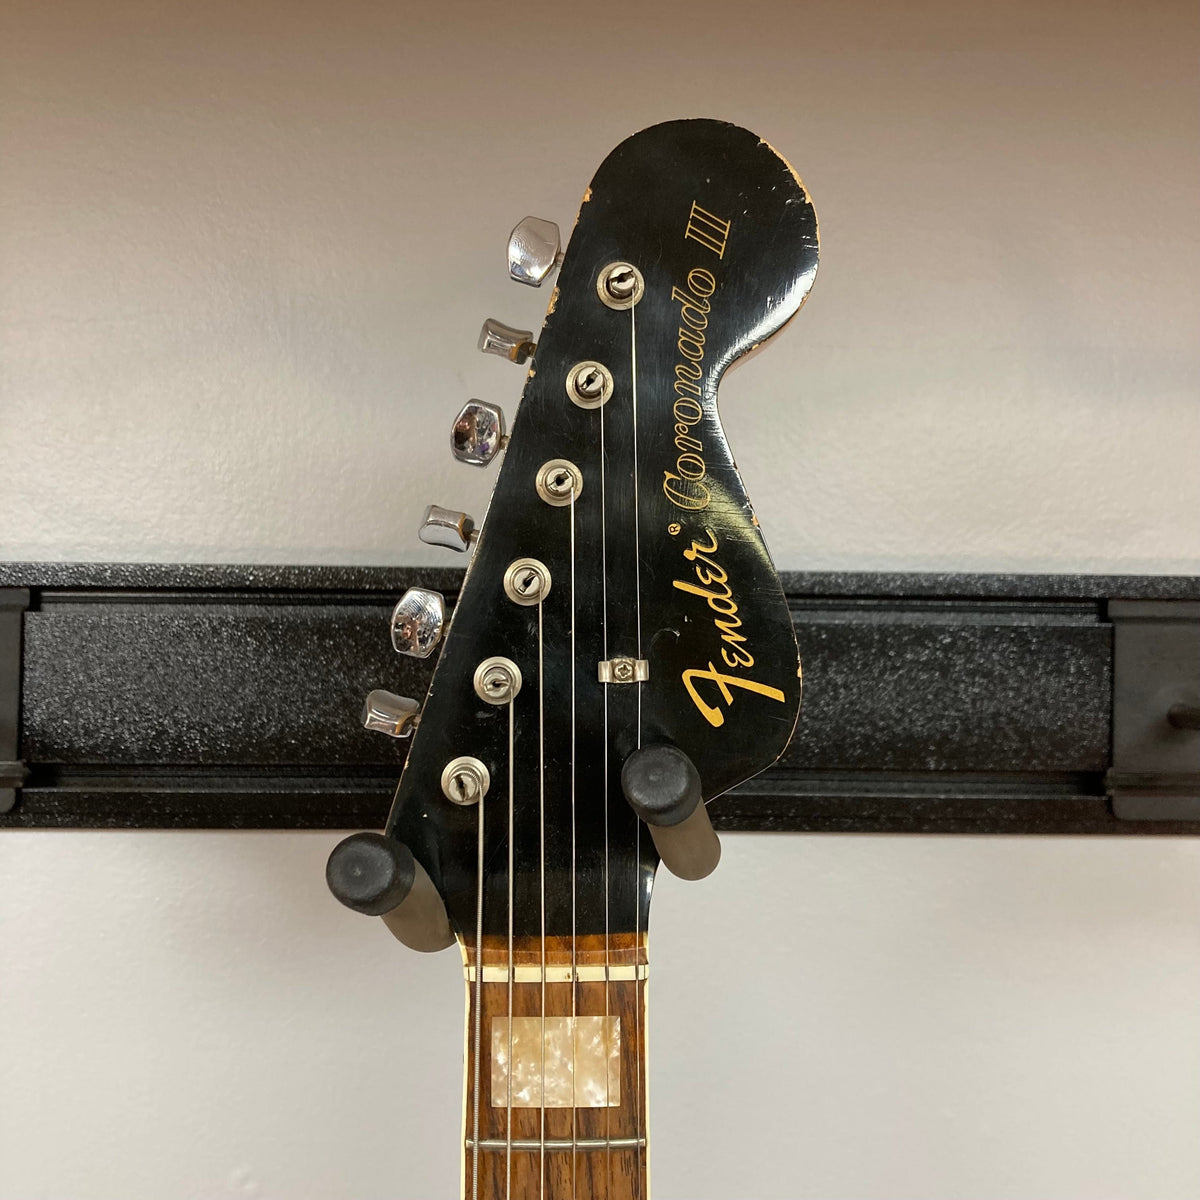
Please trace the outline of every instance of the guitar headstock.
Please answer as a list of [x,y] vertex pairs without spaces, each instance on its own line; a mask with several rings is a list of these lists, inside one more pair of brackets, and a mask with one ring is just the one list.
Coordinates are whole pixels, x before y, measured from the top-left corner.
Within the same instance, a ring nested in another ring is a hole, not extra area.
[[[329,877],[338,897],[366,912],[393,909],[421,877],[443,900],[450,928],[465,944],[478,934],[554,937],[645,929],[658,845],[681,874],[700,874],[716,863],[703,803],[771,765],[789,744],[802,693],[798,654],[786,601],[717,414],[717,386],[724,371],[786,324],[804,302],[817,270],[817,222],[801,180],[770,146],[742,128],[708,119],[658,124],[627,139],[606,158],[586,191],[537,339],[498,325],[484,332],[491,346],[517,361],[531,355],[519,409],[505,445],[502,419],[491,405],[468,406],[454,427],[456,456],[485,463],[505,448],[487,517],[477,532],[461,514],[431,511],[429,539],[474,549],[387,826],[391,860],[377,842],[335,850]],[[515,232],[510,265],[521,282],[539,283],[557,263],[556,234],[548,222],[523,222]],[[399,615],[399,648],[428,650],[437,604],[418,595]],[[385,698],[374,725],[402,732],[413,711],[392,713]],[[392,872],[386,888],[372,873]]]

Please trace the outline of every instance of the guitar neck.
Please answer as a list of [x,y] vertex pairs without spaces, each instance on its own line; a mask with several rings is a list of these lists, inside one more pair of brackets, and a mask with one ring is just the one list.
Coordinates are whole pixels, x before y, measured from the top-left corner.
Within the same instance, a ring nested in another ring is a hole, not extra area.
[[[605,159],[588,189],[566,251],[552,222],[526,217],[509,240],[511,277],[536,285],[559,270],[540,335],[487,321],[479,347],[530,367],[510,434],[496,406],[471,400],[453,422],[452,447],[459,461],[482,466],[504,451],[486,523],[431,504],[420,530],[425,542],[474,552],[424,705],[378,689],[368,694],[366,728],[403,738],[421,721],[384,832],[353,834],[335,849],[326,868],[330,887],[349,908],[383,917],[402,943],[423,951],[461,943],[468,976],[463,1196],[474,1200],[647,1200],[646,937],[653,876],[659,863],[681,879],[701,879],[716,867],[721,849],[704,804],[770,766],[789,745],[799,713],[801,678],[793,619],[717,413],[717,386],[728,365],[759,347],[797,313],[816,275],[818,246],[816,215],[796,172],[757,134],[720,121],[692,120],[658,124],[627,139]],[[424,659],[442,636],[446,600],[424,589],[409,589],[392,612],[392,644],[400,652]]]
[[646,935],[613,934],[575,938],[517,939],[484,938],[480,980],[474,944],[465,949],[467,997],[463,1200],[512,1200],[516,1197],[544,1200],[646,1200],[648,1154],[646,1077]]

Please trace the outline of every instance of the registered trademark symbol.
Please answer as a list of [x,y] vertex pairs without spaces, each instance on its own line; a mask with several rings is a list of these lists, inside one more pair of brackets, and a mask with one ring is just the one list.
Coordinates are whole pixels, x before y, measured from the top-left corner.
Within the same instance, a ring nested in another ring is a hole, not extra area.
[[678,535],[681,531],[681,527],[679,523],[672,523],[668,525],[668,533],[673,536]]

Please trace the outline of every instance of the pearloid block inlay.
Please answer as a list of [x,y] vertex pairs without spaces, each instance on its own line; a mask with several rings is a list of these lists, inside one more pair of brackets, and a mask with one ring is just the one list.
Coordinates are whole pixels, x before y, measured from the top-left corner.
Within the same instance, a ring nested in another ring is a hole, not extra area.
[[[512,1108],[596,1108],[620,1106],[620,1018],[616,1016],[516,1017],[512,1019]],[[510,1041],[508,1018],[493,1018],[491,1036],[491,1105],[504,1108],[508,1103]],[[545,1102],[543,1106],[543,1069]]]

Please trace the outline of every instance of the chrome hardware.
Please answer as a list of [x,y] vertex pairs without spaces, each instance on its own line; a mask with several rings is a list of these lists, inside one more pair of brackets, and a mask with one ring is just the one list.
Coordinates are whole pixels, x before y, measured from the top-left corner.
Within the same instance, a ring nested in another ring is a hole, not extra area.
[[597,670],[598,682],[606,684],[624,684],[647,681],[649,677],[649,665],[647,660],[628,657],[615,657],[609,660],[599,662]]
[[611,398],[614,386],[612,374],[608,369],[598,362],[587,360],[574,365],[567,374],[566,385],[567,393],[572,402],[581,408],[592,409],[600,407]]
[[478,349],[483,352],[497,355],[518,364],[523,364],[533,355],[536,347],[532,340],[533,332],[509,327],[492,318],[488,318],[482,326],[478,341]]
[[426,544],[443,546],[464,553],[478,538],[478,531],[472,518],[463,512],[445,509],[436,505],[429,505],[426,509],[418,533],[420,540]]
[[493,656],[481,662],[474,672],[473,683],[477,695],[487,703],[498,706],[509,703],[519,693],[522,683],[521,673],[516,664],[509,659],[502,656]]
[[644,280],[639,270],[631,264],[624,262],[611,263],[601,271],[597,279],[597,293],[602,302],[608,307],[618,310],[628,310],[638,303],[644,292]]
[[[486,1152],[508,1153],[513,1150],[524,1152],[531,1151],[563,1152],[628,1150],[646,1147],[645,1136],[632,1136],[620,1137],[607,1137],[543,1138],[481,1138],[478,1143],[479,1150]],[[472,1137],[468,1137],[463,1144],[470,1150],[477,1145]],[[613,974],[606,977],[613,980],[618,978],[614,971],[621,969],[613,967]]]
[[447,763],[441,775],[441,789],[447,799],[460,806],[468,806],[479,802],[486,794],[490,787],[490,773],[484,763],[472,756],[461,756]]
[[528,215],[520,221],[510,234],[507,255],[509,275],[513,280],[530,286],[539,287],[562,260],[560,230],[554,222]]
[[582,472],[575,464],[565,459],[552,459],[543,464],[536,475],[535,484],[539,497],[552,506],[560,507],[569,505],[580,496],[583,486]]
[[456,418],[451,433],[451,448],[453,457],[458,461],[469,465],[486,466],[506,445],[508,440],[504,430],[504,417],[501,409],[497,406],[477,400],[472,400],[465,405]]
[[524,606],[533,606],[543,601],[549,593],[551,586],[551,576],[548,568],[541,561],[527,557],[514,560],[506,570],[503,579],[503,587],[508,598],[516,604]]
[[440,640],[445,617],[444,599],[439,593],[417,588],[410,588],[404,594],[393,609],[390,622],[392,645],[397,652],[420,659],[428,657],[436,647]]
[[372,690],[365,699],[361,722],[367,730],[382,732],[393,738],[408,738],[419,721],[420,704],[412,699],[399,696],[384,690]]

